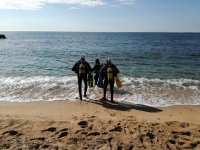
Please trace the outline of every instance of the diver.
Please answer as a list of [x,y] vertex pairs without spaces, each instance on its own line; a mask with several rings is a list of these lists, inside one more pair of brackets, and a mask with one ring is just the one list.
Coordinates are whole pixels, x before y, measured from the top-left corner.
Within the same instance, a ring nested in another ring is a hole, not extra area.
[[100,72],[102,76],[104,79],[103,92],[103,96],[102,100],[106,100],[106,93],[108,84],[110,84],[111,100],[111,102],[115,102],[113,101],[114,87],[115,79],[116,75],[120,72],[119,71],[116,66],[112,63],[110,58],[108,58],[105,65],[101,68]]
[[95,84],[96,86],[99,78],[99,72],[102,66],[100,63],[99,59],[96,59],[95,62],[95,64],[93,68],[92,69],[92,73],[93,71],[95,75],[94,76]]
[[72,72],[73,71],[77,74],[78,80],[78,88],[79,92],[80,100],[82,100],[82,79],[84,82],[84,86],[85,84],[84,91],[84,97],[86,97],[87,89],[87,79],[88,73],[89,75],[92,70],[91,67],[87,61],[86,62],[84,57],[81,57],[79,61],[76,62],[72,68]]

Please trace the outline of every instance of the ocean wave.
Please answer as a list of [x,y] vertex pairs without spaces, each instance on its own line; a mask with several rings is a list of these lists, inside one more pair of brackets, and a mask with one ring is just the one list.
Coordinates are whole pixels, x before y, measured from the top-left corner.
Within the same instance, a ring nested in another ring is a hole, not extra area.
[[[114,99],[117,101],[127,101],[142,104],[154,106],[184,105],[200,105],[200,80],[184,79],[164,79],[166,80],[158,79],[139,78],[127,77],[121,77],[123,87],[119,89],[115,87],[115,92]],[[19,102],[47,101],[66,100],[76,100],[79,98],[78,91],[77,76],[68,77],[40,76],[27,77],[23,76],[18,77],[0,77],[0,101]],[[88,88],[88,98],[97,100],[101,98],[103,94],[102,89],[96,87],[94,88]],[[110,100],[110,93],[108,88],[107,96]]]

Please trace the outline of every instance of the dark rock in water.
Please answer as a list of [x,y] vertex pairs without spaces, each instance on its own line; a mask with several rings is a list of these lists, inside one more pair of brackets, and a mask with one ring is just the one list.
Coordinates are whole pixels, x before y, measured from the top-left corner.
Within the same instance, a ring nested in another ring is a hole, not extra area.
[[6,39],[6,36],[2,34],[0,34],[0,39]]

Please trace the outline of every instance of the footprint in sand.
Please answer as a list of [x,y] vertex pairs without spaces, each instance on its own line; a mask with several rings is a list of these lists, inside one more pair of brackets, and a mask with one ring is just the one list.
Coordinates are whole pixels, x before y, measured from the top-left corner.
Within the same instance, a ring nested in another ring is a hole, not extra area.
[[100,135],[100,132],[91,132],[86,135],[88,136],[96,136]]
[[[189,145],[193,148],[195,148],[199,145],[200,145],[200,141],[196,141],[198,142],[194,142]],[[199,146],[199,147],[200,147],[200,146]]]
[[36,141],[34,140],[41,141],[45,141],[45,138],[43,137],[38,137],[40,138],[34,138],[29,140],[32,141]]
[[189,131],[171,131],[171,132],[173,135],[173,139],[171,139],[167,142],[171,143],[168,145],[171,146],[170,144],[177,145],[175,146],[180,146],[186,149],[191,149],[200,148],[200,140],[194,138],[195,134],[194,135]]
[[14,135],[18,136],[21,136],[22,134],[17,131],[14,130],[11,130],[4,132],[3,135],[8,134],[12,136],[16,136]]
[[81,128],[85,128],[88,127],[88,122],[86,121],[82,121],[78,122],[78,124]]
[[65,132],[61,132],[58,138],[60,138],[64,137],[68,135],[68,132],[64,131]]
[[64,128],[60,130],[55,133],[55,134],[59,134],[61,132],[68,131],[68,128]]
[[186,128],[189,127],[189,123],[182,122],[180,125],[182,128]]
[[30,149],[39,149],[42,144],[43,146],[45,139],[46,141],[45,137],[37,137],[39,138],[34,138],[30,139],[29,148]]
[[10,149],[10,148],[12,144],[5,143],[0,147],[3,149]]
[[123,130],[121,126],[117,125],[119,126],[117,126],[114,128],[109,131],[111,132],[121,132]]
[[48,149],[50,146],[46,144],[40,147],[43,149]]
[[191,132],[189,131],[184,131],[180,132],[176,131],[173,131],[170,133],[178,135],[182,135],[191,136]]
[[151,132],[148,131],[146,134],[146,137],[147,135],[150,139],[154,139],[155,138],[155,134]]
[[42,145],[38,143],[33,143],[35,144],[30,144],[29,147],[29,149],[40,149],[38,148]]
[[44,132],[48,132],[46,131],[51,132],[55,132],[56,130],[56,128],[55,127],[51,127],[49,128],[41,131]]

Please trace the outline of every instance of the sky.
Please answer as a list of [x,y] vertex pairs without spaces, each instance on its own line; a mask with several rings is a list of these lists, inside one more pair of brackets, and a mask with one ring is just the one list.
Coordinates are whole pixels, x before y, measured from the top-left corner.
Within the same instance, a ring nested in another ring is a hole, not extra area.
[[0,0],[0,31],[48,31],[93,32],[200,32],[200,0]]

